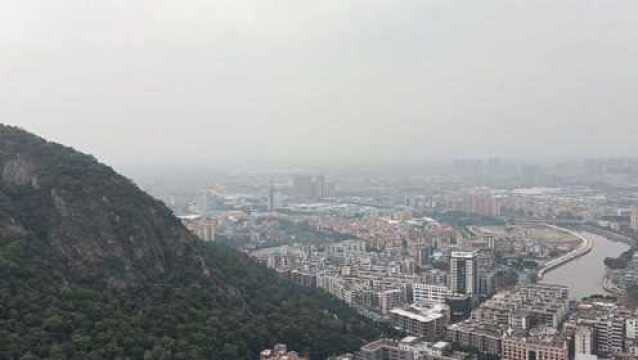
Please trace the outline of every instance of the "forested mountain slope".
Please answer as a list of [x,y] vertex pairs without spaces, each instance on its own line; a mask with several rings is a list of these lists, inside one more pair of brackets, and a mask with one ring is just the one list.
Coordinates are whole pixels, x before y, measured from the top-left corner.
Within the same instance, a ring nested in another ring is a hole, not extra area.
[[0,125],[0,359],[255,359],[261,349],[283,341],[299,352],[310,352],[314,359],[322,359],[332,353],[355,350],[363,341],[380,335],[380,329],[331,297],[319,291],[301,288],[281,279],[244,255],[220,245],[203,243],[190,234],[164,205],[138,189],[133,183],[91,157],[12,127]]

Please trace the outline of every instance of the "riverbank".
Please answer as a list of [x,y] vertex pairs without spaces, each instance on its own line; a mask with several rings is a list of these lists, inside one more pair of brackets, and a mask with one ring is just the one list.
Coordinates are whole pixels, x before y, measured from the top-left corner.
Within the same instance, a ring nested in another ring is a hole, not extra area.
[[592,240],[593,244],[591,251],[584,255],[573,259],[555,268],[560,271],[550,271],[545,273],[543,283],[564,285],[570,287],[570,299],[577,300],[596,294],[603,295],[608,293],[605,289],[604,279],[606,274],[606,268],[604,264],[605,259],[611,257],[617,257],[630,247],[623,243],[611,240],[606,237],[589,232],[582,232],[581,235],[586,238]]
[[591,252],[593,248],[593,240],[584,236],[581,234],[568,229],[558,227],[554,225],[544,224],[547,227],[573,236],[581,240],[581,244],[577,248],[566,254],[560,257],[553,259],[548,262],[538,271],[537,275],[539,280],[543,279],[546,273],[555,270],[568,263]]
[[611,241],[620,242],[630,246],[636,246],[637,240],[625,234],[606,229],[599,227],[588,225],[582,227],[587,231],[605,237]]
[[620,296],[624,295],[624,291],[616,286],[611,279],[609,275],[605,275],[603,282],[603,289],[611,295]]

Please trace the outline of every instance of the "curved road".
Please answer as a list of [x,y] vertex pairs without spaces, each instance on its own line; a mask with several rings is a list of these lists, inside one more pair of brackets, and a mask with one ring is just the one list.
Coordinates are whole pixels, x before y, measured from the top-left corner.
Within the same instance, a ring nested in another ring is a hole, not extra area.
[[563,232],[578,238],[581,240],[581,245],[572,251],[560,257],[551,260],[544,264],[543,268],[539,270],[538,275],[539,280],[543,279],[546,273],[556,269],[565,264],[589,253],[593,248],[593,240],[589,237],[585,236],[581,233],[578,233],[568,229],[562,228],[553,225],[545,224],[545,226],[561,232]]

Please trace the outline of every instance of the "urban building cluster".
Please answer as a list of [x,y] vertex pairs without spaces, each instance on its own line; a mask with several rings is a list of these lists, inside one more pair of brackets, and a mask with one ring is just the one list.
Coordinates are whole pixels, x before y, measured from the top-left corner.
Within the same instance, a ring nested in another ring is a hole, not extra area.
[[472,358],[472,355],[466,352],[462,352],[454,349],[451,343],[443,341],[430,342],[418,337],[410,336],[400,340],[392,339],[382,339],[366,344],[357,352],[353,354],[345,354],[331,358],[330,360],[383,360],[387,359],[392,360],[468,360]]
[[409,212],[400,212],[387,216],[377,216],[373,215],[352,217],[348,216],[317,216],[308,218],[309,224],[318,230],[335,232],[349,235],[355,238],[365,240],[369,248],[376,250],[400,247],[407,243],[407,247],[413,256],[417,256],[416,249],[427,244],[444,248],[454,244],[460,235],[452,226],[442,224],[430,218],[424,217],[419,218],[415,217]]
[[[487,298],[497,291],[499,282],[492,251],[486,246],[483,250],[458,251],[453,248],[445,250],[446,256],[439,259],[448,270],[437,269],[428,264],[424,265],[404,252],[402,248],[387,249],[381,252],[368,250],[366,240],[346,240],[325,245],[322,249],[314,246],[288,246],[251,252],[252,256],[287,278],[303,286],[320,288],[375,319],[384,318],[410,333],[419,337],[434,338],[442,333],[449,320],[467,317],[473,303],[482,298]],[[426,253],[428,263],[434,261]]]
[[[609,182],[629,173],[614,161],[583,163],[568,171],[563,169],[565,183],[555,182],[538,168],[497,161],[464,161],[454,164],[459,172],[454,176],[416,177],[402,180],[339,178],[339,188],[324,176],[295,175],[267,183],[262,180],[248,184],[233,180],[234,191],[215,186],[187,205],[182,219],[188,228],[206,241],[221,240],[243,251],[281,275],[302,286],[320,289],[333,295],[369,318],[385,322],[409,335],[407,339],[381,339],[363,347],[356,353],[342,355],[339,359],[464,359],[463,354],[474,353],[514,360],[568,360],[638,356],[638,317],[618,302],[603,297],[570,303],[567,286],[535,284],[552,264],[560,265],[586,254],[601,236],[630,244],[638,235],[638,196],[623,181],[603,187],[576,179],[583,168],[605,169],[599,178]],[[628,253],[619,260],[622,266],[607,268],[603,290],[621,297],[638,286],[638,257]],[[524,182],[516,177],[524,175],[535,181]],[[274,351],[267,356],[293,356]],[[616,169],[613,177],[607,170]]]
[[637,319],[636,315],[624,306],[606,298],[593,298],[580,302],[577,306],[574,314],[564,325],[566,332],[574,338],[575,350],[575,357],[586,359],[598,357],[607,358],[620,354],[637,355],[635,326]]
[[426,330],[418,324],[442,320],[449,309],[446,305],[431,306],[426,316],[418,306],[392,310],[391,314],[401,319],[393,323],[411,335],[401,340],[391,339],[380,339],[367,344],[355,353],[336,356],[332,360],[397,359],[420,360],[463,360],[473,358],[498,358],[506,360],[568,360],[625,359],[638,357],[638,315],[619,304],[613,298],[591,297],[578,302],[570,301],[568,288],[560,285],[542,284],[520,286],[511,290],[500,292],[474,309],[468,319],[448,324],[443,332],[437,332],[435,325]]
[[[518,359],[509,354],[510,347],[515,347],[521,344],[538,340],[547,344],[558,344],[561,335],[558,330],[569,313],[569,305],[568,290],[565,286],[551,285],[537,285],[520,286],[515,290],[501,292],[482,304],[473,311],[470,319],[450,325],[447,331],[447,339],[465,347],[475,348],[480,352],[509,359]],[[568,360],[560,358],[556,360]]]
[[508,360],[548,359],[553,360],[612,358],[624,358],[638,355],[637,315],[618,303],[612,298],[595,297],[578,302],[574,305],[570,304],[567,287],[558,285],[537,284],[520,287],[513,291],[501,292],[472,311],[471,319],[449,325],[447,331],[447,340],[466,348],[471,348],[483,354],[496,356]]
[[266,349],[260,352],[260,360],[310,360],[308,353],[302,356],[296,352],[292,351],[288,351],[287,345],[283,344],[277,344],[271,349]]

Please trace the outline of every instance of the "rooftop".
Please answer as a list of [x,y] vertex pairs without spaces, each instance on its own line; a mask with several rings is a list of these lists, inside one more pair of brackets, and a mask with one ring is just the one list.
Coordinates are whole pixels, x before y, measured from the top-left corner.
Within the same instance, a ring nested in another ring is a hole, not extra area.
[[456,258],[470,258],[470,259],[475,257],[479,254],[478,253],[477,251],[455,251],[451,253],[451,257]]
[[402,309],[394,309],[389,312],[399,316],[405,317],[421,322],[428,322],[440,319],[444,316],[439,312],[434,312],[430,313],[420,314],[410,311]]
[[487,322],[483,321],[481,322],[473,320],[467,320],[462,322],[447,326],[449,330],[465,332],[470,332],[487,336],[495,338],[501,338],[506,328],[494,322]]

